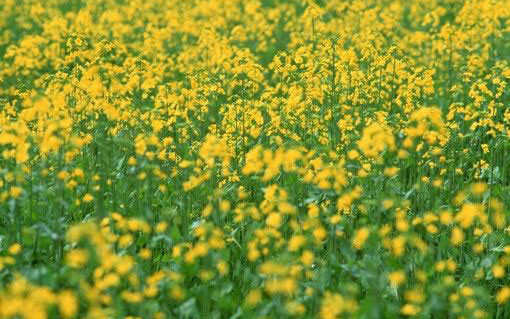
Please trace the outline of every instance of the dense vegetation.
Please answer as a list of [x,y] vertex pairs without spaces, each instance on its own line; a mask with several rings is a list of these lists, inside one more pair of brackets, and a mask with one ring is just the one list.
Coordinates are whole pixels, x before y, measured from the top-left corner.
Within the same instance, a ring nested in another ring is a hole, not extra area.
[[510,0],[339,0],[321,1],[231,0],[1,0],[0,5],[0,305],[0,318],[312,318],[510,318],[510,245],[509,228],[510,196]]

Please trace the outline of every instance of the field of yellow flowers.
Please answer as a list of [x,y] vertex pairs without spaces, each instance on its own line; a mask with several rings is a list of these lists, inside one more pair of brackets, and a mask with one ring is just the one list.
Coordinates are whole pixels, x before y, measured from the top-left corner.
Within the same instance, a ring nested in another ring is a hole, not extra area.
[[9,0],[0,0],[0,319],[205,318],[510,318],[510,0]]

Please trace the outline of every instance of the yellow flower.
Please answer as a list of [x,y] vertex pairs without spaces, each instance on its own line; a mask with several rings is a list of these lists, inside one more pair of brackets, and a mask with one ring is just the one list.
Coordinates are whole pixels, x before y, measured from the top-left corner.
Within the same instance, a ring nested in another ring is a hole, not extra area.
[[141,293],[137,292],[131,292],[126,290],[121,293],[122,300],[123,299],[129,303],[139,303],[143,300],[143,296]]
[[474,289],[470,287],[466,286],[464,287],[462,287],[460,291],[462,295],[466,297],[470,297],[474,295]]
[[320,211],[318,206],[314,204],[310,204],[308,207],[308,216],[311,218],[315,218],[319,216]]
[[231,206],[230,202],[226,200],[221,200],[219,204],[219,208],[221,212],[225,213],[230,210]]
[[313,252],[309,251],[310,250],[305,250],[302,255],[301,257],[301,261],[304,265],[308,266],[312,265],[312,264],[314,260],[314,256]]
[[348,158],[352,160],[358,159],[359,157],[359,153],[355,150],[350,150],[348,153]]
[[313,234],[314,238],[319,242],[325,239],[327,235],[327,233],[324,227],[316,227],[318,228],[314,229]]
[[440,212],[440,222],[444,225],[448,225],[452,223],[453,222],[453,218],[452,214],[448,211],[444,211]]
[[199,272],[199,276],[201,280],[205,282],[209,281],[214,277],[214,273],[212,271],[208,270],[202,270]]
[[505,269],[501,265],[497,264],[492,267],[492,272],[495,278],[502,278],[505,274]]
[[256,305],[260,302],[262,298],[262,294],[260,290],[258,289],[253,289],[255,290],[251,290],[246,297],[245,302],[246,305],[250,307],[252,307]]
[[392,207],[394,203],[393,204],[393,200],[389,199],[384,199],[381,204],[384,209],[388,209]]
[[288,248],[290,252],[296,251],[306,242],[306,238],[302,235],[296,235],[290,238],[288,245]]
[[276,228],[280,227],[280,226],[282,222],[282,218],[280,214],[276,213],[271,213],[266,219],[266,224],[271,227]]
[[12,186],[9,191],[9,193],[11,197],[16,199],[17,198],[22,194],[23,190],[21,187],[16,186]]
[[405,273],[402,271],[394,271],[389,274],[388,277],[389,280],[391,285],[397,287],[404,283],[406,279]]
[[472,193],[475,195],[480,195],[484,193],[487,189],[487,184],[481,182],[479,183],[472,184],[471,189]]
[[22,250],[22,246],[18,243],[13,243],[8,249],[8,253],[12,255],[16,255],[20,253]]
[[479,254],[483,252],[484,248],[484,247],[482,243],[478,243],[473,245],[472,249],[475,254]]
[[73,268],[80,268],[84,266],[87,263],[88,259],[88,254],[86,250],[80,249],[74,249],[67,253],[66,260],[68,265]]
[[78,310],[78,301],[72,291],[66,290],[67,291],[62,291],[58,296],[58,307],[61,315],[65,318],[71,318],[75,316]]
[[90,193],[86,193],[83,197],[83,199],[82,197],[83,202],[87,203],[91,202],[94,198]]
[[455,220],[459,223],[462,228],[467,228],[471,226],[474,222],[476,217],[477,218],[483,218],[483,212],[482,214],[483,207],[479,204],[467,203],[462,206],[462,207],[455,217]]
[[220,275],[222,276],[226,275],[229,271],[229,267],[228,263],[222,260],[217,263],[216,267]]
[[363,152],[365,156],[369,157],[374,158],[378,157],[385,149],[394,150],[395,148],[395,140],[392,132],[390,128],[386,125],[377,123],[373,123],[366,127],[363,131],[361,139],[358,141],[358,145],[359,149]]
[[280,291],[286,294],[287,295],[291,295],[295,293],[297,289],[297,283],[295,279],[291,278],[286,278],[282,280],[280,284],[281,286]]
[[433,186],[437,188],[441,187],[442,183],[442,180],[440,179],[435,179],[433,182]]
[[418,288],[419,289],[415,289],[407,290],[404,295],[405,299],[409,302],[418,303],[422,303],[425,301],[425,297],[422,290]]
[[391,241],[391,246],[393,254],[398,257],[402,256],[405,250],[406,246],[406,239],[404,236],[400,235],[396,237]]
[[133,236],[130,234],[126,234],[120,237],[119,237],[118,241],[119,247],[124,248],[125,248],[131,245],[133,241]]
[[452,230],[451,235],[450,242],[455,246],[459,246],[464,240],[465,236],[463,230],[458,227],[456,227]]
[[161,233],[165,231],[167,229],[168,225],[166,222],[159,222],[156,226],[155,230],[157,233]]
[[420,307],[416,306],[417,305],[409,304],[410,303],[406,304],[402,307],[400,312],[404,315],[409,316],[413,316],[417,315],[420,311]]
[[301,314],[305,313],[306,309],[304,305],[298,302],[294,301],[289,301],[291,302],[286,303],[285,307],[288,312],[292,315],[296,316],[297,315],[303,315]]
[[326,292],[322,302],[320,310],[319,315],[321,319],[335,319],[339,315],[346,310],[346,304],[343,297],[337,293]]
[[498,304],[502,304],[507,302],[510,297],[510,287],[505,286],[498,291],[496,295],[496,300]]
[[115,266],[115,269],[118,274],[123,275],[127,274],[132,268],[134,265],[134,261],[132,257],[130,256],[123,256],[120,260]]
[[392,177],[396,176],[400,169],[397,167],[388,167],[384,169],[384,175],[388,177]]
[[446,262],[446,268],[451,272],[455,272],[456,268],[457,270],[457,265],[454,260],[450,259],[449,258]]
[[173,299],[178,300],[182,300],[185,296],[184,290],[179,286],[173,286],[170,290],[170,294]]
[[370,232],[368,228],[367,227],[363,227],[359,229],[358,229],[355,234],[352,240],[352,245],[355,249],[360,250],[363,246],[365,242],[369,236]]
[[151,250],[147,248],[144,248],[140,250],[139,254],[140,258],[144,259],[145,260],[149,259],[152,255],[152,254]]

